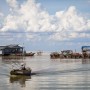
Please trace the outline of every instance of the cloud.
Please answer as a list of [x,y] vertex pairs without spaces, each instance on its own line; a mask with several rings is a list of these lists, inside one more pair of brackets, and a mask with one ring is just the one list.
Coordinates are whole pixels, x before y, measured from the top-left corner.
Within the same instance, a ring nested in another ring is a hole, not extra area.
[[3,24],[3,28],[1,28],[1,31],[5,31],[3,32],[10,30],[17,30],[18,28],[18,24],[17,26],[18,22],[17,24],[16,19],[18,18],[11,15],[8,15],[4,20]]
[[68,41],[80,38],[90,38],[90,34],[88,33],[79,33],[75,32],[69,33],[65,32],[67,33],[63,32],[65,33],[56,33],[50,36],[49,39],[49,40],[62,41]]
[[0,19],[4,16],[3,13],[0,12]]
[[18,8],[18,4],[17,0],[6,0],[9,6],[14,9],[17,8]]
[[[50,35],[48,35],[49,40],[56,40],[61,41],[74,39],[78,37],[80,38],[80,36],[77,35],[81,35],[81,37],[89,36],[90,36],[89,33],[87,36],[86,31],[90,31],[90,20],[85,18],[81,15],[81,12],[80,15],[75,6],[71,6],[66,10],[61,11],[57,11],[54,15],[50,15],[49,12],[48,12],[42,8],[40,3],[38,3],[34,0],[27,0],[23,2],[20,4],[18,0],[7,0],[8,5],[9,3],[10,9],[10,13],[4,18],[4,22],[3,23],[2,28],[0,28],[0,32],[16,31],[31,32],[35,33],[38,32],[42,33],[43,32],[54,32]],[[25,34],[27,38],[31,40],[31,39],[36,38],[37,35],[32,35],[28,33],[29,34]],[[82,32],[84,33],[81,33]]]
[[[57,20],[56,19],[57,26],[58,24],[58,29],[56,30],[57,32],[50,36],[49,39],[52,40],[50,39],[58,41],[70,40],[78,38],[86,38],[84,37],[88,38],[87,37],[89,38],[90,36],[89,32],[88,34],[85,32],[90,30],[90,20],[89,19],[85,19],[83,16],[79,15],[77,11],[75,6],[72,6],[68,8],[67,11],[62,11],[56,12],[56,15],[55,16]],[[82,32],[84,33],[81,33]]]
[[0,27],[1,29],[2,25],[4,15],[1,11],[0,13]]
[[34,42],[38,40],[38,41],[41,40],[40,36],[36,34],[26,34],[26,37],[28,41],[34,41]]
[[86,27],[85,28],[86,22],[88,20],[83,19],[85,18],[79,15],[78,14],[76,9],[75,6],[70,6],[72,7],[69,7],[67,11],[62,11],[56,12],[56,17],[58,22],[59,20],[58,26],[60,27],[57,29],[61,30],[60,29],[62,30],[63,29],[67,31],[69,30],[78,31],[83,31]]

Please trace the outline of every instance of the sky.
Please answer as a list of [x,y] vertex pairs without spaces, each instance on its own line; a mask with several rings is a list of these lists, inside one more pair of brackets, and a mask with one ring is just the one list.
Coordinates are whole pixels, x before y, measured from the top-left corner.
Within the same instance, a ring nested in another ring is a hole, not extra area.
[[36,51],[40,50],[45,51],[59,51],[66,50],[81,51],[81,47],[85,45],[86,46],[90,46],[90,0],[0,0],[0,45],[18,44],[24,46],[27,52],[28,51]]

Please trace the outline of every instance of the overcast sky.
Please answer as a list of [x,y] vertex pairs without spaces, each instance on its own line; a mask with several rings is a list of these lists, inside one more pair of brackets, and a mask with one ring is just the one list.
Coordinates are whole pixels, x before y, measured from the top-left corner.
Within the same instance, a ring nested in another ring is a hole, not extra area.
[[90,45],[90,0],[0,0],[0,45],[17,44],[23,45],[27,51],[35,51],[39,50],[48,51],[56,51],[67,50],[71,49],[74,50],[81,51],[81,46],[88,45]]

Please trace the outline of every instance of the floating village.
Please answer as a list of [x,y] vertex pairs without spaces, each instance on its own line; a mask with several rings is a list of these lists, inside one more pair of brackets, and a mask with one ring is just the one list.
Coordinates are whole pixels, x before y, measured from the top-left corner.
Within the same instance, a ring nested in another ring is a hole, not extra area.
[[[71,59],[75,59],[86,58],[90,58],[90,46],[82,46],[81,49],[82,52],[81,53],[77,52],[73,52],[73,50],[65,50],[58,52],[51,52],[50,54],[50,58],[53,59],[58,59],[56,58],[65,59],[69,59],[67,58]],[[26,52],[26,50],[24,49],[25,48],[17,44],[10,44],[12,45],[0,46],[0,50],[2,53],[1,52],[0,56],[34,56],[35,54],[38,55],[42,55],[43,52],[41,51],[37,51],[36,53],[34,52]]]
[[[3,59],[4,58],[8,57],[6,58],[11,57],[23,57],[30,56],[34,56],[35,54],[40,56],[40,54],[41,56],[43,52],[41,51],[35,52],[37,53],[32,52],[28,52],[28,54],[25,50],[24,47],[21,46],[17,44],[18,45],[12,45],[0,46],[0,49],[2,53],[0,55]],[[90,46],[83,46],[81,47],[82,53],[74,52],[71,50],[64,50],[60,52],[51,52],[49,56],[50,56],[50,59],[81,59],[85,58],[83,59],[90,58]],[[21,68],[17,69],[12,69],[10,72],[11,75],[24,75],[29,76],[34,74],[36,73],[31,73],[31,68],[27,68],[24,62],[21,66]]]
[[54,59],[58,58],[63,59],[79,59],[86,58],[90,58],[90,46],[82,46],[81,49],[82,52],[80,53],[75,51],[74,53],[73,50],[65,50],[61,51],[61,53],[56,52],[52,52],[50,55],[50,58]]

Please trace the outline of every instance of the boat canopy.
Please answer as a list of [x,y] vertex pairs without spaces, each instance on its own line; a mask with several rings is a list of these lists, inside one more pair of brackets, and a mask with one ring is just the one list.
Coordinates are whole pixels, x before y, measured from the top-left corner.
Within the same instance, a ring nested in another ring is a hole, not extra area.
[[90,46],[82,46],[82,51],[90,51]]

